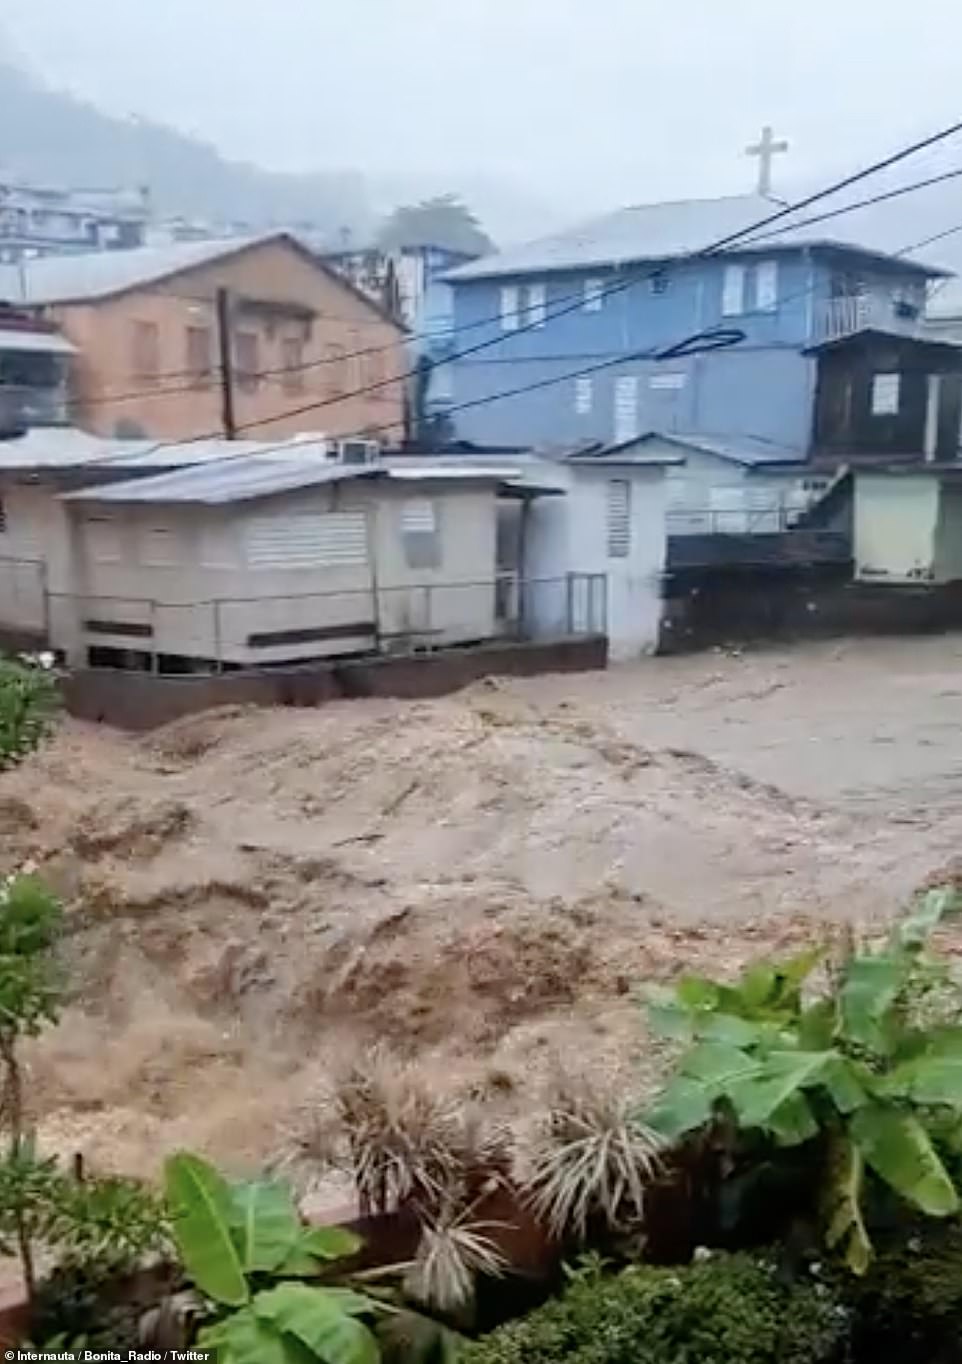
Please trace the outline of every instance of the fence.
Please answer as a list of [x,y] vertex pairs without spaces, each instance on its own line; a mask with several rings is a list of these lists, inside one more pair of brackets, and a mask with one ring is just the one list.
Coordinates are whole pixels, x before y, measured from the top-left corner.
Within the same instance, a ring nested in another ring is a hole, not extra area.
[[[172,601],[120,596],[43,592],[40,612],[49,624],[47,643],[71,659],[93,664],[136,666],[155,672],[213,671],[364,653],[402,654],[491,640],[522,641],[603,634],[607,631],[607,579],[605,574],[578,574],[528,579],[509,573],[478,581],[371,586],[347,591]],[[0,579],[0,628],[5,624],[7,599]]]
[[794,529],[803,516],[808,504],[787,501],[766,507],[708,508],[677,508],[669,512],[667,518],[667,532],[669,536],[716,534],[766,534],[779,533]]

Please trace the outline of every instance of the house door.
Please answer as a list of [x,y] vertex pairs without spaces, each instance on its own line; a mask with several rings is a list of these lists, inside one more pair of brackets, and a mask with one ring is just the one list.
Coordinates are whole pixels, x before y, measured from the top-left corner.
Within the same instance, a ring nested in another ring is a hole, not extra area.
[[605,574],[570,573],[568,580],[568,632],[575,635],[606,632],[607,580]]

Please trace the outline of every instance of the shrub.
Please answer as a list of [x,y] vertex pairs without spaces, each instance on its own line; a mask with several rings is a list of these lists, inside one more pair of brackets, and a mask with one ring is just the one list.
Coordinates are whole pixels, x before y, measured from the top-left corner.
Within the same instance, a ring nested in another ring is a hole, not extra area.
[[[946,914],[959,912],[958,892],[934,890],[923,896],[883,946],[849,953],[829,994],[806,1001],[802,989],[823,954],[816,949],[788,962],[753,965],[734,986],[694,976],[685,977],[673,991],[656,994],[653,1021],[671,1034],[691,1041],[673,1079],[647,1118],[669,1140],[720,1122],[742,1139],[765,1139],[756,1158],[764,1161],[785,1148],[807,1148],[811,1155],[807,1213],[813,1222],[822,1219],[827,1246],[840,1249],[854,1272],[865,1273],[873,1251],[866,1225],[870,1171],[876,1187],[895,1193],[906,1207],[937,1218],[957,1214],[962,1203],[952,1177],[950,1151],[957,1145],[962,1116],[962,996],[945,959],[923,951],[928,936]],[[934,991],[944,996],[940,1011],[951,1005],[951,1022],[935,1026],[921,1005]]]
[[824,1364],[844,1358],[848,1331],[847,1313],[822,1285],[809,1282],[781,1283],[773,1265],[744,1255],[720,1256],[674,1270],[637,1265],[610,1279],[577,1276],[564,1296],[464,1349],[463,1364],[671,1364]]

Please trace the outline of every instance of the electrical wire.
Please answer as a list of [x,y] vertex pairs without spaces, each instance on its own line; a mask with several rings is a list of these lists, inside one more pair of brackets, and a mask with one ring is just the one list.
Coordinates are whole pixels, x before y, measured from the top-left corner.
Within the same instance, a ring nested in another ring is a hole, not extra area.
[[[709,258],[787,218],[962,131],[962,120],[913,143],[857,172],[805,197],[796,203],[783,205],[771,214],[696,251],[679,258],[674,264]],[[328,408],[418,377],[419,369],[413,368],[399,375],[367,384],[345,393],[293,407],[269,416],[238,424],[236,433],[257,429]],[[516,336],[544,327],[549,322],[583,307],[583,294],[572,305],[554,310],[546,309],[539,317],[520,326],[507,335]],[[504,343],[505,335],[499,335],[438,360],[434,367],[450,364]],[[618,283],[598,292],[603,297],[622,292],[640,281],[662,272],[662,267],[653,270],[631,271]],[[223,432],[219,429],[178,440],[170,440],[158,443],[155,450],[218,438]],[[698,343],[698,335],[680,339],[664,358],[695,352],[681,348]],[[552,383],[595,371],[592,367],[585,371],[574,371]],[[613,365],[638,356],[621,355],[609,363]],[[854,204],[838,210],[839,214],[853,211],[858,205]],[[786,224],[782,231],[792,230],[793,224]]]
[[[962,166],[941,174],[884,192],[820,214],[801,219],[791,224],[791,230],[824,222],[865,207],[871,206],[913,193],[932,186],[962,177]],[[776,234],[779,229],[772,233],[764,232],[750,238],[740,245],[750,246],[757,242],[763,241]]]
[[[878,162],[792,204],[785,204],[757,223],[733,233],[703,249],[680,258],[683,262],[706,257],[726,249],[734,243],[746,246],[798,228],[834,218],[844,214],[962,176],[961,168],[846,205],[826,213],[799,220],[771,232],[759,231],[876,174],[962,130],[960,121],[904,148]],[[397,343],[386,346],[370,347],[336,356],[326,356],[295,366],[285,366],[259,371],[252,377],[265,378],[304,371],[373,354],[394,351]],[[490,325],[502,319],[500,313],[451,328],[409,335],[407,341],[429,340]],[[545,322],[575,310],[583,305],[583,291],[555,300],[555,305],[572,302],[573,307],[545,315]],[[633,286],[638,279],[630,279],[598,291],[596,297],[600,299]],[[162,379],[193,376],[194,370],[167,371],[158,377]],[[516,329],[513,335],[545,325],[539,321]],[[136,396],[131,394],[92,402],[127,401]],[[456,355],[436,360],[436,364],[450,363],[462,357]],[[642,279],[663,272],[664,266],[638,276]],[[165,394],[189,391],[197,385],[191,384],[180,390],[164,390]],[[395,382],[400,378],[414,377],[413,373],[384,383]]]
[[[962,176],[962,167],[857,201],[819,215],[815,215],[750,237],[739,245],[749,246],[789,231],[833,219],[863,208],[891,200]],[[203,378],[195,370],[169,371],[156,377],[160,380],[191,375],[191,383],[171,388],[152,388],[86,399],[69,400],[67,406],[85,409],[151,398],[183,395],[209,386],[213,366]],[[322,357],[295,365],[281,366],[252,372],[248,377],[259,382],[299,374],[328,365],[345,363],[357,358],[397,351],[400,346],[396,343]],[[451,332],[472,330],[501,320],[503,314],[499,313],[452,329]],[[950,229],[911,248],[916,250],[952,234],[956,229]],[[380,381],[385,387],[413,376],[413,371]],[[576,299],[583,304],[583,292],[554,300],[554,306]],[[598,292],[598,299],[629,286],[620,284]],[[452,362],[461,356],[439,357],[431,363],[435,366]],[[354,394],[331,396],[331,403],[342,401]],[[423,335],[434,340],[444,332],[433,332]],[[562,312],[546,315],[546,321],[562,316]],[[544,357],[524,357],[529,360]],[[520,328],[507,335],[515,335]]]
[[[621,353],[609,359],[554,376],[446,407],[441,415],[448,416],[586,377],[641,359],[662,361],[731,346],[746,338],[741,329],[720,327],[703,332],[662,349]],[[933,241],[962,231],[962,222],[929,237],[900,248],[891,254],[898,257],[927,246]],[[290,437],[278,443],[260,446],[257,455],[283,451],[296,445],[296,437]],[[395,433],[398,425],[397,421],[366,428],[363,434],[367,437]],[[816,292],[811,284],[802,289],[779,300],[782,305],[801,299]],[[741,315],[743,320],[756,316],[771,316],[769,312],[757,311]],[[700,343],[699,352],[686,349],[693,339]],[[197,437],[181,442],[167,442],[168,445],[188,444]],[[162,443],[148,454],[166,447]],[[756,435],[751,438],[762,440],[767,439]],[[226,454],[223,459],[237,458]]]

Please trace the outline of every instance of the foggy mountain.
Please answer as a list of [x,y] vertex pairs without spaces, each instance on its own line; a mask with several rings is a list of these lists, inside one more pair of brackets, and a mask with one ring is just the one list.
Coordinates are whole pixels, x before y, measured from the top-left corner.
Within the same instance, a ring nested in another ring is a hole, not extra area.
[[248,223],[255,228],[304,222],[316,225],[336,242],[343,229],[364,236],[373,229],[373,213],[363,175],[348,171],[297,175],[272,172],[247,164],[227,160],[211,145],[152,121],[111,117],[72,95],[52,91],[13,65],[0,63],[0,173],[38,183],[79,187],[149,187],[157,213]]
[[525,191],[467,172],[459,185],[445,185],[430,176],[366,175],[356,170],[330,170],[304,174],[271,171],[249,163],[229,160],[212,144],[164,124],[139,117],[119,118],[72,94],[52,90],[19,64],[0,34],[0,175],[54,186],[136,188],[148,185],[156,214],[249,225],[253,229],[304,224],[318,228],[332,247],[374,239],[378,223],[397,206],[449,191],[460,192],[498,239],[525,238],[559,225],[558,218]]

